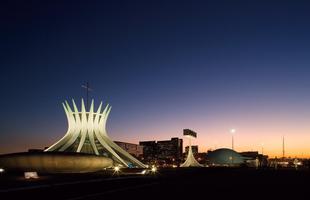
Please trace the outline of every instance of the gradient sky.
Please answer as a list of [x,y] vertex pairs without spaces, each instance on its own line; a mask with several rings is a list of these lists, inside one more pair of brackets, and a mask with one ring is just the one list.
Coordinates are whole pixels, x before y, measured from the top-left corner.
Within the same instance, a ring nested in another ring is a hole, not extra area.
[[191,128],[199,134],[194,144],[198,144],[200,151],[231,146],[230,128],[236,128],[235,141],[235,149],[239,151],[252,150],[261,150],[264,142],[264,153],[274,156],[282,156],[282,135],[286,140],[286,155],[310,157],[310,4],[299,1],[219,1],[91,1],[18,1],[0,2],[0,48],[1,52],[0,69],[1,112],[0,119],[0,153],[24,151],[30,148],[42,148],[55,142],[65,134],[67,127],[67,122],[61,103],[65,100],[85,98],[85,92],[80,86],[88,80],[94,90],[90,93],[97,106],[101,100],[113,106],[108,123],[108,133],[112,139],[136,143],[143,140],[159,140],[182,136],[182,128]]

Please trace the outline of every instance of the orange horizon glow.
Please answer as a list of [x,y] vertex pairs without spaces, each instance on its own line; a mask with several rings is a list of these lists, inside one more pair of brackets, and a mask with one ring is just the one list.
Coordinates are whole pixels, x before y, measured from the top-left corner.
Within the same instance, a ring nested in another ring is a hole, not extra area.
[[[282,157],[282,138],[285,137],[285,157],[310,158],[310,136],[309,132],[310,128],[306,117],[301,117],[305,120],[300,120],[293,121],[295,115],[274,115],[268,114],[268,118],[264,115],[259,115],[256,113],[255,117],[248,114],[245,116],[240,116],[214,115],[212,120],[202,117],[194,119],[189,119],[185,117],[174,118],[170,116],[163,117],[159,120],[147,120],[142,124],[130,123],[120,126],[108,123],[108,134],[112,139],[125,142],[138,143],[140,141],[157,140],[169,140],[173,137],[183,138],[183,145],[184,149],[188,143],[187,139],[183,137],[183,129],[188,128],[197,132],[197,138],[192,140],[192,145],[199,145],[199,152],[205,152],[220,148],[231,148],[231,140],[232,136],[230,132],[232,128],[236,129],[234,136],[234,150],[239,152],[246,151],[257,151],[261,154],[263,146],[264,154],[269,156],[269,158]],[[44,136],[29,138],[27,133],[22,133],[19,139],[13,138],[6,138],[7,141],[14,141],[14,143],[2,141],[3,144],[0,150],[0,154],[22,151],[26,151],[32,148],[43,148],[51,145],[63,136],[66,131],[66,123],[56,130],[50,130],[51,132],[45,134],[49,137]],[[39,135],[42,130],[38,130]],[[114,120],[112,116],[111,120]]]
[[[231,148],[231,144],[232,136],[230,132],[232,128],[236,129],[234,136],[234,150],[239,152],[246,151],[257,151],[269,156],[269,158],[281,158],[283,154],[282,151],[282,139],[285,138],[285,157],[310,158],[310,127],[307,120],[302,120],[294,121],[290,120],[294,115],[290,116],[282,114],[281,117],[269,114],[269,119],[263,115],[255,117],[252,121],[252,117],[249,113],[248,117],[231,117],[215,116],[214,120],[210,121],[210,119],[192,120],[184,119],[171,122],[171,120],[166,123],[159,126],[146,124],[147,127],[136,128],[139,133],[148,133],[137,136],[137,132],[133,132],[130,134],[125,134],[127,132],[124,128],[116,131],[122,134],[117,139],[125,141],[128,136],[127,142],[138,143],[139,141],[156,140],[168,140],[172,137],[178,137],[183,139],[183,147],[187,146],[188,142],[186,138],[183,138],[183,128],[188,128],[196,132],[197,132],[197,138],[192,140],[192,145],[199,145],[199,152],[205,152],[220,148]],[[112,137],[113,130],[110,130],[110,136]],[[221,118],[223,122],[216,119],[217,117]],[[234,123],[227,123],[227,121],[231,121]],[[130,135],[135,135],[135,137],[130,137]]]

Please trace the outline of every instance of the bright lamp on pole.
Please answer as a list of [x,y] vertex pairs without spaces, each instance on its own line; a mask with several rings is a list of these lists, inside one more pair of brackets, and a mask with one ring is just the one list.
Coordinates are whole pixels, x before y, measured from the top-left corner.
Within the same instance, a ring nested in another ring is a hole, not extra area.
[[236,129],[231,129],[230,132],[232,134],[234,134],[236,131]]
[[230,132],[232,136],[232,150],[234,150],[234,134],[236,133],[236,129],[232,128],[231,130],[230,128]]

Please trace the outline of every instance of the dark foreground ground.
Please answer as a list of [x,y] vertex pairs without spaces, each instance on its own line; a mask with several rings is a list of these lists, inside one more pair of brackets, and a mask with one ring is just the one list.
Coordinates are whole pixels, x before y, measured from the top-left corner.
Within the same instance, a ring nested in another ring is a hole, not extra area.
[[156,174],[148,175],[131,174],[119,175],[104,172],[88,174],[41,175],[39,179],[33,180],[25,180],[21,175],[14,175],[2,174],[0,177],[0,199],[53,199],[125,199],[192,199],[196,198],[203,199],[304,199],[310,199],[310,171],[306,170],[280,169],[276,170],[272,169],[259,169],[261,170],[249,169],[209,168],[187,169],[181,169],[165,169],[159,170]]

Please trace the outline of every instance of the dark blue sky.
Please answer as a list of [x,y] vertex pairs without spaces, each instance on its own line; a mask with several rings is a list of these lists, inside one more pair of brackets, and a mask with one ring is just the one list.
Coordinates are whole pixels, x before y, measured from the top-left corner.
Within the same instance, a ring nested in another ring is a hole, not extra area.
[[[0,152],[23,150],[50,145],[64,134],[66,129],[66,119],[60,103],[71,98],[79,99],[86,95],[80,85],[89,80],[94,90],[91,94],[95,101],[103,100],[113,106],[108,125],[110,137],[120,140],[136,142],[143,139],[168,139],[173,136],[181,136],[182,128],[191,128],[198,131],[201,135],[216,137],[218,128],[208,130],[207,125],[220,123],[224,130],[250,117],[259,117],[268,121],[285,116],[281,124],[300,122],[310,117],[310,78],[310,4],[302,1],[153,1],[14,1],[1,2],[0,8],[1,24],[0,40],[1,60],[0,89],[1,93],[0,138]],[[208,143],[206,137],[202,144]],[[259,125],[253,124],[253,128]]]

